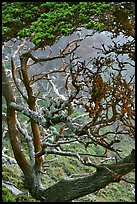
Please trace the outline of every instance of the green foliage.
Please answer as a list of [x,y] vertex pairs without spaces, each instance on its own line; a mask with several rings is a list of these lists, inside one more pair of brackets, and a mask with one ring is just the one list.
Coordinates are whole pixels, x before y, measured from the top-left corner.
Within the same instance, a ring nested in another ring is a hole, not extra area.
[[94,28],[100,31],[101,25],[97,22],[91,21],[91,17],[93,17],[94,13],[98,15],[110,6],[110,4],[103,2],[80,2],[76,3],[68,2],[47,2],[43,3],[39,2],[14,2],[10,3],[4,2],[2,8],[2,20],[3,26],[2,24],[3,40],[5,41],[17,36],[22,37],[31,37],[33,43],[41,47],[46,44],[50,45],[55,42],[57,36],[65,35],[69,35],[76,29],[73,29],[82,25],[86,26],[88,28]]
[[23,36],[28,37],[30,34],[29,29],[22,29],[22,31],[21,29],[19,33],[20,37],[25,37]]
[[5,202],[16,202],[16,197],[12,195],[11,191],[4,186],[2,188],[2,201]]
[[2,30],[3,35],[4,35],[9,32],[10,29],[8,27],[4,26],[3,25]]
[[[115,183],[111,184],[104,189],[100,190],[98,194],[97,194],[100,198],[103,197],[106,201],[107,202],[114,202],[115,199],[115,202],[131,202],[132,198],[133,200],[133,195],[130,188],[130,184],[127,184],[127,186],[124,182],[119,182],[121,183]],[[124,186],[126,185],[126,187]]]
[[21,191],[24,193],[17,196],[13,195],[11,191],[7,188],[4,186],[2,186],[2,198],[3,202],[27,202],[25,201],[32,202],[37,202],[39,201],[33,198],[31,197],[33,196],[28,195],[24,186],[22,174],[20,168],[16,165],[7,165],[3,164],[2,167],[2,177],[3,181],[8,181],[14,185]]
[[2,174],[3,180],[11,182],[15,182],[13,183],[18,186],[20,188],[24,187],[23,186],[23,182],[20,180],[19,179],[22,175],[21,171],[17,165],[10,165],[10,169],[7,165],[4,164],[2,167],[3,171]]
[[[47,162],[44,168],[45,175],[44,173],[42,176],[42,183],[47,187],[52,185],[59,180],[74,174],[78,175],[92,173],[95,169],[92,167],[82,165],[77,159],[73,158],[70,159],[69,157],[63,157],[55,155],[48,155],[45,160],[51,160],[57,158],[57,160],[53,160],[52,162]],[[131,193],[130,184],[124,184],[126,183],[122,181],[119,183],[115,183],[111,184],[105,188],[96,193],[93,193],[75,200],[76,202],[80,201],[81,202],[116,202],[114,201],[121,202],[131,202],[135,199],[134,198],[133,194]],[[21,171],[18,166],[14,164],[15,165],[3,165],[3,170],[2,177],[4,181],[8,181],[11,182],[16,185],[16,187],[20,190],[26,193],[26,189],[24,187],[22,178],[23,179]],[[9,189],[8,192],[4,189],[3,197],[3,201],[8,202],[17,202],[17,198],[19,202],[26,202],[24,201],[33,202],[39,202],[34,200],[31,196],[25,195],[21,195],[17,196],[15,201],[11,201],[16,198],[12,194],[11,196],[11,192],[9,196]],[[75,144],[70,148],[70,146],[63,147],[67,150],[82,152],[82,146],[80,147]],[[97,149],[94,145],[92,145],[88,148],[88,152],[94,154],[96,153],[95,150],[98,149],[97,152],[101,151],[99,145]],[[134,180],[134,175],[135,174],[131,173],[127,176],[127,180],[135,181]],[[94,157],[93,157],[92,161],[94,164],[94,162],[98,163],[98,158]],[[123,147],[128,149],[128,147],[129,143],[125,143],[125,147]],[[4,200],[6,199],[7,201]]]
[[102,23],[97,22],[96,25],[96,30],[98,31],[102,31],[103,29],[104,24]]
[[39,202],[39,201],[35,199],[30,196],[24,194],[24,195],[21,194],[17,196],[13,195],[11,191],[7,188],[4,186],[2,188],[2,201],[5,202],[20,202],[18,201],[23,202]]
[[95,24],[93,20],[89,21],[86,25],[86,28],[89,29],[93,27],[94,27]]

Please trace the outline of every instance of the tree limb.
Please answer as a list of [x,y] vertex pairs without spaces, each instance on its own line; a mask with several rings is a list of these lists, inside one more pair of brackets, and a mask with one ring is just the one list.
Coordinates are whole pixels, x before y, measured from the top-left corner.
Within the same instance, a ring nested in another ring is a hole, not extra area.
[[39,196],[40,200],[43,202],[68,202],[79,197],[95,192],[105,187],[111,183],[114,182],[119,182],[122,178],[122,176],[134,170],[135,166],[135,150],[132,150],[131,154],[123,159],[118,163],[116,164],[106,164],[99,166],[98,170],[92,175],[81,177],[83,178],[71,179],[64,179],[56,183],[52,186],[47,189],[40,189],[35,197]]

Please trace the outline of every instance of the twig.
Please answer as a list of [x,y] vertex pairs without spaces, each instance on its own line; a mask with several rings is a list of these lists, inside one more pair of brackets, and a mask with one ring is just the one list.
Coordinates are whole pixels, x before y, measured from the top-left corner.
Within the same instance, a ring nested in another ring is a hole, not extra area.
[[123,178],[120,179],[126,182],[131,184],[135,184],[136,183]]

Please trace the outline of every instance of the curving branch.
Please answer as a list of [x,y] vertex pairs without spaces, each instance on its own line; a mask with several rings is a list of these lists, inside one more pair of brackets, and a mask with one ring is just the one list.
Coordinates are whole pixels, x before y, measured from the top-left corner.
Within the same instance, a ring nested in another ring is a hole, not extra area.
[[27,129],[27,128],[24,123],[22,128],[21,125],[17,117],[16,116],[16,121],[17,127],[20,132],[24,137],[27,143],[29,152],[30,162],[30,163],[33,167],[35,163],[34,156],[34,149],[32,139],[29,135]]
[[120,180],[122,180],[124,175],[134,170],[135,166],[135,150],[132,150],[131,154],[118,162],[117,164],[105,164],[98,166],[97,171],[94,173],[90,175],[81,177],[76,179],[64,179],[56,183],[52,186],[46,189],[39,189],[37,193],[37,195],[33,195],[37,198],[41,198],[41,202],[68,202],[79,197],[95,192],[105,187],[111,183],[114,182],[120,182]]
[[21,146],[20,142],[18,138],[18,131],[16,129],[16,116],[15,109],[10,106],[10,103],[15,102],[15,99],[12,93],[12,90],[9,84],[8,80],[6,76],[4,67],[2,65],[2,91],[4,96],[6,100],[7,106],[7,121],[9,133],[11,145],[14,153],[15,158],[18,164],[22,170],[25,176],[25,179],[29,179],[29,177],[28,176],[31,171],[32,173],[32,168],[29,164],[21,148]]
[[23,92],[21,87],[18,82],[18,80],[16,76],[16,70],[14,62],[14,58],[12,57],[11,56],[11,61],[12,75],[13,79],[15,84],[17,88],[17,89],[21,95],[25,100],[27,102],[28,102],[28,98],[26,94],[24,93]]

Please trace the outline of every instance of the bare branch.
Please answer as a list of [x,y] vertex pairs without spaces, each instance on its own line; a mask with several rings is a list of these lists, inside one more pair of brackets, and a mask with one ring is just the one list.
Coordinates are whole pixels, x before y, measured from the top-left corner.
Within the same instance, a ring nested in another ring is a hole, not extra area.
[[16,121],[17,127],[21,134],[25,136],[24,137],[27,142],[29,152],[30,162],[33,167],[35,163],[34,156],[34,149],[32,139],[28,134],[27,128],[24,123],[22,126],[24,127],[21,127],[21,125],[16,116]]
[[28,101],[27,95],[23,93],[21,86],[20,86],[18,81],[16,77],[16,69],[14,63],[13,57],[11,57],[11,61],[12,73],[13,79],[16,86],[19,92],[25,100],[26,101]]

